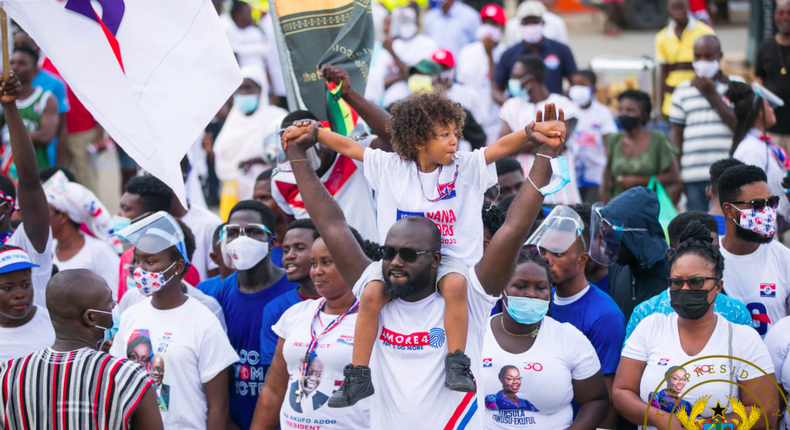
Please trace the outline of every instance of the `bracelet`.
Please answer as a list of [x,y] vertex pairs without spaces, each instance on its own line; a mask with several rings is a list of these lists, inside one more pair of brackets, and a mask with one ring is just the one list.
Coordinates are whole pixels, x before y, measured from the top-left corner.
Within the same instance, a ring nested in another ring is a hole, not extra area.
[[290,163],[294,162],[309,161],[308,159],[297,159],[293,160],[289,160]]
[[550,156],[544,154],[536,153],[536,156],[538,156],[550,159],[550,160],[554,158]]

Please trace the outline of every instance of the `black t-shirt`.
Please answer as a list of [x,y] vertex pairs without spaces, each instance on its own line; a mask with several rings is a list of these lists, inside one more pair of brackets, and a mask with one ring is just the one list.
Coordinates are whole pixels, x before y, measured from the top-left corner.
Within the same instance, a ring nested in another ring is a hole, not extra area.
[[[781,134],[790,134],[790,46],[784,46],[777,44],[774,38],[764,39],[758,49],[755,67],[755,75],[762,79],[768,89],[785,101],[785,106],[775,109],[777,120],[777,124],[769,131]],[[783,75],[780,70],[784,67],[787,73]]]

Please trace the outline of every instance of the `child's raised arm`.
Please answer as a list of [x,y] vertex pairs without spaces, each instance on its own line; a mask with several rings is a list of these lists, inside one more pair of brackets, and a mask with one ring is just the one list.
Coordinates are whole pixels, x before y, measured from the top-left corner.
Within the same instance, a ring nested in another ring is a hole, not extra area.
[[[542,122],[543,117],[543,113],[539,110],[536,115],[536,119],[527,126],[523,130],[519,130],[502,137],[485,150],[486,163],[489,164],[493,163],[500,159],[512,154],[529,142],[533,142],[537,145],[543,144],[553,139],[558,139],[560,143],[565,141],[565,135],[564,112],[559,108],[556,116],[559,120]],[[556,109],[553,103],[544,105],[545,112],[549,118],[554,116],[553,114]],[[548,113],[552,113],[551,117]]]
[[316,133],[316,140],[339,153],[355,160],[362,162],[365,148],[354,140],[325,129],[321,127],[317,121],[309,120],[303,120],[301,121],[295,121],[292,126],[288,127],[283,134],[283,139],[284,147],[294,142],[301,136],[307,134]]

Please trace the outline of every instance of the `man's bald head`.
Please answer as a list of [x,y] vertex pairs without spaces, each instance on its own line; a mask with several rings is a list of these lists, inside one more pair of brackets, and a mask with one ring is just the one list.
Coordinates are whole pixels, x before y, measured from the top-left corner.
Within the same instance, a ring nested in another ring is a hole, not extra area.
[[71,324],[76,321],[82,321],[85,311],[89,309],[108,310],[112,309],[112,292],[104,279],[90,270],[82,269],[75,269],[61,271],[52,277],[46,287],[46,299],[47,307],[56,330],[59,324]]
[[412,239],[424,239],[419,241],[419,243],[392,245],[399,247],[410,246],[420,250],[425,250],[419,245],[424,243],[425,249],[441,249],[441,232],[435,223],[427,218],[422,216],[413,216],[402,218],[393,225],[388,233],[386,243],[389,244],[390,239],[399,241]]
[[[716,52],[721,52],[721,46],[720,41],[717,36],[713,35],[703,35],[696,40],[694,46],[695,53],[699,49],[712,50]],[[790,0],[785,0],[789,2]]]

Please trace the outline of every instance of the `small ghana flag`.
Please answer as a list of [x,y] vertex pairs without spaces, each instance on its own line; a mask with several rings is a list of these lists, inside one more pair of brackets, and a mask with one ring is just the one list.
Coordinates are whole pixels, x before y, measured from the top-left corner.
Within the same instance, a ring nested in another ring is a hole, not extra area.
[[348,136],[356,125],[359,117],[356,111],[349,106],[341,97],[342,82],[339,84],[329,83],[327,94],[327,98],[329,110],[330,118],[334,131],[344,136]]

